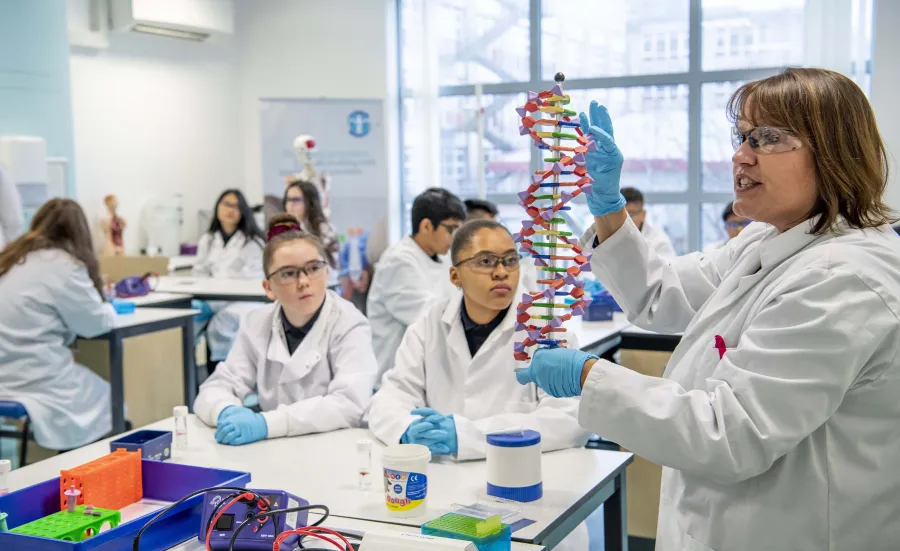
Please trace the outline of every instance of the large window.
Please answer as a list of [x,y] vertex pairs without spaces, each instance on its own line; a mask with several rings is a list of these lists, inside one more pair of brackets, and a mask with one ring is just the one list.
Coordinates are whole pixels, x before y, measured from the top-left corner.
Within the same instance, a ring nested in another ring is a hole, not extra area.
[[[750,3],[737,0],[400,0],[400,50],[402,103],[403,187],[404,213],[417,193],[430,186],[442,186],[465,198],[482,195],[499,204],[503,220],[515,227],[521,218],[516,194],[528,185],[528,174],[542,165],[530,139],[519,135],[519,119],[513,108],[524,103],[526,92],[550,88],[555,73],[564,72],[572,109],[585,112],[593,99],[607,106],[612,116],[618,143],[626,158],[621,185],[640,188],[647,199],[648,220],[666,230],[680,254],[723,240],[722,211],[732,198],[730,124],[724,111],[730,95],[742,83],[774,74],[786,66],[822,66],[845,72],[868,91],[872,0],[760,0]],[[569,211],[574,225],[585,226],[591,219],[583,202]]]

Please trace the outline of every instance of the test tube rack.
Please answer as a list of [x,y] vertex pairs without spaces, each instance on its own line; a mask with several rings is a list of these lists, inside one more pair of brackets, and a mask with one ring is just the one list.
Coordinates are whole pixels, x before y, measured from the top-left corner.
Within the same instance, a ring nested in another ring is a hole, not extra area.
[[[516,332],[526,332],[526,337],[514,343],[514,358],[520,361],[531,360],[529,350],[535,347],[553,348],[566,347],[564,323],[576,316],[581,316],[593,300],[584,293],[584,281],[577,278],[581,273],[590,271],[590,252],[585,253],[579,246],[577,237],[561,228],[566,222],[559,212],[571,210],[570,202],[577,196],[591,192],[593,180],[586,170],[585,153],[596,150],[596,145],[592,137],[583,133],[578,122],[571,119],[577,113],[566,108],[572,98],[562,90],[563,73],[556,73],[554,88],[540,92],[528,92],[526,104],[515,109],[521,120],[520,135],[531,137],[536,148],[548,155],[543,158],[544,168],[533,173],[529,187],[517,195],[529,218],[522,221],[521,231],[513,235],[517,244],[533,258],[541,289],[524,293],[517,307]],[[540,127],[550,127],[551,131],[541,131]]]
[[96,535],[102,530],[116,528],[121,521],[121,514],[117,511],[97,508],[93,508],[86,513],[84,505],[78,505],[74,512],[64,511],[58,512],[17,527],[9,531],[15,534],[34,536],[72,542],[79,542]]
[[91,504],[104,508],[117,510],[141,500],[143,496],[141,453],[119,449],[114,452],[98,459],[69,470],[63,470],[60,474],[60,509],[66,509],[66,497],[63,493],[73,486],[82,493],[77,498],[77,504]]

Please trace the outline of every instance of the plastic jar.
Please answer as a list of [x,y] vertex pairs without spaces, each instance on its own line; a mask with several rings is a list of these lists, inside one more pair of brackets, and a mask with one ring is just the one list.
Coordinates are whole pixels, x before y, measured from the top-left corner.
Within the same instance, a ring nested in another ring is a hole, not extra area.
[[382,460],[384,479],[385,503],[390,516],[398,518],[409,518],[423,515],[427,509],[427,491],[428,487],[427,468],[431,458],[431,452],[427,447],[415,444],[396,444],[383,449]]
[[486,456],[487,464],[487,494],[504,499],[522,502],[531,502],[542,498],[542,483],[540,433],[532,430],[526,430],[519,433],[488,435]]

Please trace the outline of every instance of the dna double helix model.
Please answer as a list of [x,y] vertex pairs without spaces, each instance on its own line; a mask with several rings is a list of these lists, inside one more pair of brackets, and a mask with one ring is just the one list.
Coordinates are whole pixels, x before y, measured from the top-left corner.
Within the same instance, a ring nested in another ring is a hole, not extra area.
[[[522,230],[513,236],[523,252],[529,253],[538,272],[538,283],[543,289],[524,293],[517,309],[516,332],[526,332],[526,337],[514,344],[514,358],[520,361],[530,360],[529,350],[536,348],[555,348],[567,346],[564,324],[574,316],[581,316],[592,301],[585,293],[583,280],[577,279],[581,273],[590,271],[590,252],[586,253],[579,247],[577,237],[561,228],[567,224],[559,212],[570,210],[569,202],[581,194],[590,193],[593,181],[585,167],[585,153],[597,149],[591,135],[584,135],[578,122],[570,119],[578,114],[562,106],[570,104],[570,96],[563,92],[562,86],[565,76],[558,72],[555,77],[556,85],[550,90],[528,93],[526,104],[515,109],[521,118],[520,135],[530,135],[536,148],[548,155],[543,159],[544,169],[536,171],[531,178],[531,186],[517,195],[529,218],[522,221]],[[550,127],[550,131],[541,131],[541,127]]]

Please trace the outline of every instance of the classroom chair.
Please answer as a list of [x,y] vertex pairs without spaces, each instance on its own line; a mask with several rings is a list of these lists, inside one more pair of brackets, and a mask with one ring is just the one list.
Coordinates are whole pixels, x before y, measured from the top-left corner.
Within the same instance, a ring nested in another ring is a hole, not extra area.
[[5,430],[0,430],[0,438],[15,438],[19,440],[20,453],[19,456],[19,468],[26,465],[28,441],[30,430],[30,419],[24,405],[14,401],[0,400],[0,417],[13,419],[22,425],[21,431]]

